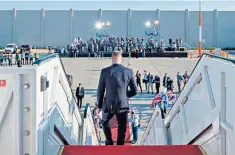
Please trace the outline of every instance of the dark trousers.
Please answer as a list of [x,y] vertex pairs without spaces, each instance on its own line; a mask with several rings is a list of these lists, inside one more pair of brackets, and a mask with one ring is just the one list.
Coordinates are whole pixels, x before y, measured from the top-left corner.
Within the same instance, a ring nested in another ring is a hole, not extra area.
[[30,58],[30,60],[29,64],[32,64],[33,66],[33,58]]
[[181,82],[179,81],[177,81],[178,89],[179,92],[181,92]]
[[141,93],[142,91],[141,81],[137,81],[137,87],[140,87]]
[[[125,138],[126,128],[128,116],[127,111],[126,113],[122,113],[116,114],[116,116],[118,124],[118,131],[117,144],[115,145],[124,145],[125,141]],[[113,114],[103,114],[102,118],[103,130],[106,138],[106,142],[105,145],[114,145],[113,138],[112,140],[112,135],[109,120],[110,122],[110,119],[115,115]]]
[[155,84],[156,90],[157,95],[160,91],[159,92],[160,87],[160,83],[157,83]]
[[80,110],[82,106],[82,101],[83,97],[81,96],[77,96],[77,104],[79,108]]
[[76,50],[73,51],[73,56],[76,57],[78,57],[78,51]]
[[138,141],[138,126],[135,127],[132,125],[133,139],[133,141]]
[[140,57],[139,56],[139,52],[134,53],[136,54],[136,58]]
[[162,119],[165,119],[166,108],[164,103],[164,106],[160,109],[161,111],[161,115]]
[[25,64],[28,65],[29,61],[28,62],[29,58],[27,56],[25,59]]
[[12,60],[8,60],[9,64],[9,66],[12,66]]
[[25,63],[25,58],[23,58],[21,59],[23,66]]

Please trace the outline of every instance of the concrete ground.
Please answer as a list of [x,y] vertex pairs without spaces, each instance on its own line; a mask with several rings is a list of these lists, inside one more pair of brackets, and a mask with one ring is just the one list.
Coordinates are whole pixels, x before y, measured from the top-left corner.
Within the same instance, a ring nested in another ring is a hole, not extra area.
[[[85,96],[83,104],[84,107],[86,103],[90,103],[91,106],[94,106],[96,99],[96,93],[101,69],[110,65],[111,65],[111,58],[104,58],[100,59],[96,58],[63,58],[62,60],[67,73],[73,76],[73,81],[72,89],[75,91],[79,83],[82,83],[85,89]],[[198,59],[178,58],[141,58],[137,59],[131,59],[132,64],[131,68],[132,68],[135,74],[138,69],[142,74],[145,69],[147,72],[151,72],[151,74],[160,76],[162,82],[162,78],[166,72],[167,74],[172,77],[175,82],[176,80],[176,74],[178,71],[182,74],[187,70],[190,74],[193,69]],[[140,118],[140,122],[141,126],[139,132],[139,140],[140,140],[151,117],[153,111],[150,107],[152,100],[155,96],[155,94],[148,94],[144,91],[145,92],[139,94],[131,99],[131,106],[130,104],[131,109],[135,109],[138,113]],[[123,58],[123,65],[127,67],[128,60],[129,59]],[[102,139],[104,142],[104,138],[102,135]],[[144,87],[143,83],[141,87]],[[163,88],[160,89],[163,91]],[[175,88],[177,87],[175,84]]]

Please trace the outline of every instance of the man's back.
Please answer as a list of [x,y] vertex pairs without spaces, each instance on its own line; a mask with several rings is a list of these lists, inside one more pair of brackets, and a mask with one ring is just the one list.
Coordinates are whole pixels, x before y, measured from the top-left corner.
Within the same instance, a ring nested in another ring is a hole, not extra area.
[[[135,78],[132,70],[127,68],[120,64],[114,64],[111,66],[103,69],[101,72],[100,80],[98,89],[97,94],[99,105],[98,103],[99,108],[102,108],[105,113],[118,113],[128,111],[129,107],[128,100],[128,98],[130,98],[137,94],[137,88]],[[128,86],[130,86],[130,90],[128,90]],[[104,98],[104,95],[105,91],[106,93]],[[103,97],[104,99],[104,104],[103,101]]]

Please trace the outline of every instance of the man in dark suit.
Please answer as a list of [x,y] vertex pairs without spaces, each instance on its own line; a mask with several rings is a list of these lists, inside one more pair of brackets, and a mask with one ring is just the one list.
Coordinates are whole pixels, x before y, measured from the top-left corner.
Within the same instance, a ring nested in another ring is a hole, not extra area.
[[101,111],[102,108],[102,120],[103,128],[106,139],[106,145],[114,145],[112,135],[109,122],[111,118],[112,118],[115,114],[118,122],[118,130],[117,145],[124,145],[125,141],[125,135],[128,116],[129,108],[129,99],[137,94],[138,88],[137,90],[136,80],[134,76],[133,71],[121,65],[122,53],[121,51],[114,51],[112,54],[112,60],[113,64],[109,67],[102,69],[99,81],[99,84],[97,92],[98,107]]
[[76,91],[77,103],[78,106],[80,110],[82,106],[82,100],[84,97],[84,88],[83,88],[81,83],[79,83],[79,87],[77,87]]
[[157,94],[159,94],[160,90],[159,92],[160,84],[160,77],[156,75],[153,81],[155,83],[156,93]]

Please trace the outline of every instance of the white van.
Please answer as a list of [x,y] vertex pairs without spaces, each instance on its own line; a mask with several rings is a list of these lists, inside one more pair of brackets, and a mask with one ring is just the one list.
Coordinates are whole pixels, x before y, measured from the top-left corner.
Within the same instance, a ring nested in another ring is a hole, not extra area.
[[5,53],[8,54],[16,53],[17,47],[17,45],[13,43],[9,44],[8,43],[6,47],[5,48]]

